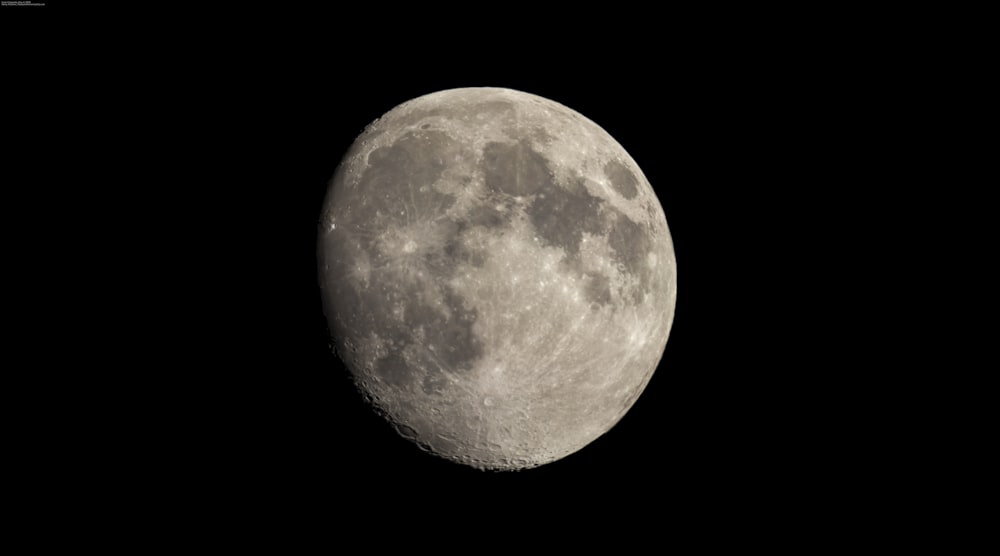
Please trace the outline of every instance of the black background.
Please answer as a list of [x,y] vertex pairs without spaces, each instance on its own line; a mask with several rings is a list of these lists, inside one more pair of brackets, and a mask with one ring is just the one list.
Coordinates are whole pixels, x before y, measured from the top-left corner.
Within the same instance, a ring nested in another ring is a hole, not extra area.
[[[339,23],[305,38],[286,33],[233,59],[222,56],[206,70],[212,83],[225,83],[222,92],[206,91],[204,102],[222,117],[210,128],[225,153],[221,176],[199,183],[191,201],[206,196],[220,205],[207,212],[210,220],[224,213],[220,249],[206,253],[214,276],[207,277],[224,309],[208,313],[217,320],[203,341],[221,359],[209,366],[210,402],[221,404],[204,437],[207,449],[227,463],[215,472],[222,482],[247,474],[248,495],[324,499],[353,484],[362,484],[373,502],[402,505],[401,514],[416,512],[429,499],[446,499],[457,506],[565,504],[567,499],[632,498],[709,507],[719,498],[750,508],[773,497],[810,498],[844,480],[830,421],[851,419],[848,409],[825,414],[839,382],[850,378],[835,367],[840,346],[853,341],[837,329],[848,309],[836,289],[838,269],[852,248],[820,223],[836,211],[837,195],[849,195],[835,147],[849,115],[850,97],[822,46],[800,50],[796,36],[770,42],[766,34],[668,33],[683,24],[635,28],[633,18],[596,16],[583,24],[566,20],[560,33],[526,15],[481,30],[457,28],[445,18],[383,28],[381,20]],[[661,364],[647,390],[618,426],[578,453],[539,469],[509,474],[481,473],[421,453],[365,408],[329,348],[316,282],[314,249],[318,212],[327,184],[343,152],[367,123],[405,100],[437,90],[465,86],[503,86],[535,93],[568,105],[600,124],[630,152],[657,190],[677,247],[679,293],[675,324]],[[387,40],[328,41],[329,35],[358,24]]]
[[[103,370],[67,380],[65,390],[98,393],[58,435],[68,443],[61,453],[123,480],[136,503],[162,501],[210,521],[276,519],[307,528],[328,523],[343,511],[368,519],[439,524],[448,521],[427,506],[446,507],[449,516],[504,516],[533,521],[573,510],[597,516],[642,514],[680,528],[733,522],[808,525],[813,513],[850,499],[860,483],[885,472],[877,456],[891,437],[868,405],[882,388],[861,353],[876,340],[862,331],[881,315],[860,297],[880,289],[871,234],[857,231],[875,205],[869,161],[885,156],[886,128],[895,123],[898,90],[886,85],[901,68],[892,46],[883,47],[871,29],[804,16],[793,27],[773,13],[641,13],[619,6],[545,14],[532,7],[502,4],[467,13],[372,7],[349,12],[298,7],[209,12],[189,7],[156,12],[117,7],[112,23],[77,26],[77,42],[55,44],[52,29],[21,44],[42,49],[23,65],[20,93],[49,118],[45,127],[32,119],[25,145],[50,144],[39,180],[48,180],[45,210],[88,209],[83,226],[60,229],[49,243],[73,253],[74,275],[88,275],[85,313],[103,341],[89,344]],[[400,103],[438,89],[496,85],[538,94],[573,108],[602,126],[633,156],[657,192],[673,236],[679,273],[676,317],[663,359],[645,392],[616,427],[577,453],[541,468],[514,473],[479,472],[421,453],[365,407],[330,348],[317,285],[316,242],[320,204],[341,156],[365,125]]]

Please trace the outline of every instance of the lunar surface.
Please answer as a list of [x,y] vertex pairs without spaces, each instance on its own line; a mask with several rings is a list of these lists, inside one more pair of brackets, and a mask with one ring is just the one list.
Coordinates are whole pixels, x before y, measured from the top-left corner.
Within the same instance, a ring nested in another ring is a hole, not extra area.
[[318,246],[320,288],[333,343],[361,392],[398,432],[432,454],[481,469],[514,470],[543,465],[576,452],[613,427],[637,400],[661,359],[673,320],[676,294],[675,256],[664,213],[647,179],[624,149],[598,125],[559,103],[519,91],[495,88],[444,90],[403,103],[368,126],[346,153],[329,187],[321,216]]

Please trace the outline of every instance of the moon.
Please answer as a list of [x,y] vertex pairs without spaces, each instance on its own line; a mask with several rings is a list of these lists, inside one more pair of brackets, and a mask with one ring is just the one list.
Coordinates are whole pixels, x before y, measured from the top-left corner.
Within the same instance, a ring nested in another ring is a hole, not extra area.
[[317,246],[322,301],[335,352],[343,360],[360,392],[399,433],[432,454],[479,469],[516,470],[541,466],[576,452],[613,427],[634,404],[659,364],[672,326],[676,295],[676,265],[673,244],[662,207],[644,174],[622,146],[597,124],[562,104],[532,94],[503,88],[462,88],[435,92],[401,104],[367,126],[338,165],[324,200]]

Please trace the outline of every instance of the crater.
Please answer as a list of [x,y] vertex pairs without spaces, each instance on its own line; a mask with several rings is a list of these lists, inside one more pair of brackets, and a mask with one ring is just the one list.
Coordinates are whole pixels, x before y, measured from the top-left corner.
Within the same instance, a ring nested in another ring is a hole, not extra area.
[[441,434],[437,434],[429,442],[437,453],[442,454],[454,454],[461,451],[461,444],[458,443],[456,439],[445,436]]
[[414,442],[421,442],[421,437],[417,430],[407,424],[400,422],[394,422],[393,425],[399,435]]

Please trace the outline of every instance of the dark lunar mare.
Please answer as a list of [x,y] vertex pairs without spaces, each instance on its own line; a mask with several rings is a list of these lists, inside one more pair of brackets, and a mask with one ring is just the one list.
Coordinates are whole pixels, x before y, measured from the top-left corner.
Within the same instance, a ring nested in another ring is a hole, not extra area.
[[602,169],[614,188],[625,198],[631,200],[637,195],[639,182],[635,175],[623,164],[617,160],[609,160]]
[[602,231],[601,210],[604,201],[592,195],[583,185],[581,179],[577,178],[566,187],[551,184],[539,192],[533,203],[526,210],[537,232],[547,245],[564,249],[571,260],[577,255],[584,231],[595,235]]
[[514,196],[527,196],[547,189],[552,184],[552,177],[546,159],[534,150],[524,141],[512,144],[492,142],[485,146],[480,164],[483,171],[487,187]]
[[651,231],[647,231],[642,225],[636,223],[620,212],[614,211],[609,217],[610,221],[607,228],[608,243],[612,249],[612,258],[624,267],[625,271],[639,279],[639,287],[633,290],[633,302],[638,303],[643,301],[651,279],[651,270],[646,263],[648,254],[652,246],[650,235]]
[[[633,291],[631,301],[642,302],[651,277],[651,271],[646,264],[646,257],[652,247],[649,230],[638,224],[600,198],[589,193],[583,178],[574,171],[568,183],[557,183],[548,160],[523,141],[514,144],[493,142],[486,145],[480,165],[489,191],[500,196],[530,196],[532,200],[524,209],[536,232],[545,245],[563,249],[567,256],[564,264],[587,279],[584,291],[590,301],[603,306],[611,302],[608,278],[596,274],[584,272],[578,258],[580,244],[584,233],[607,236],[615,261],[619,263],[624,271],[638,278],[640,287]],[[636,196],[638,179],[620,162],[612,161],[604,166],[614,188],[628,198]],[[491,215],[491,208],[484,208],[477,216],[495,225],[505,221],[498,212]]]

